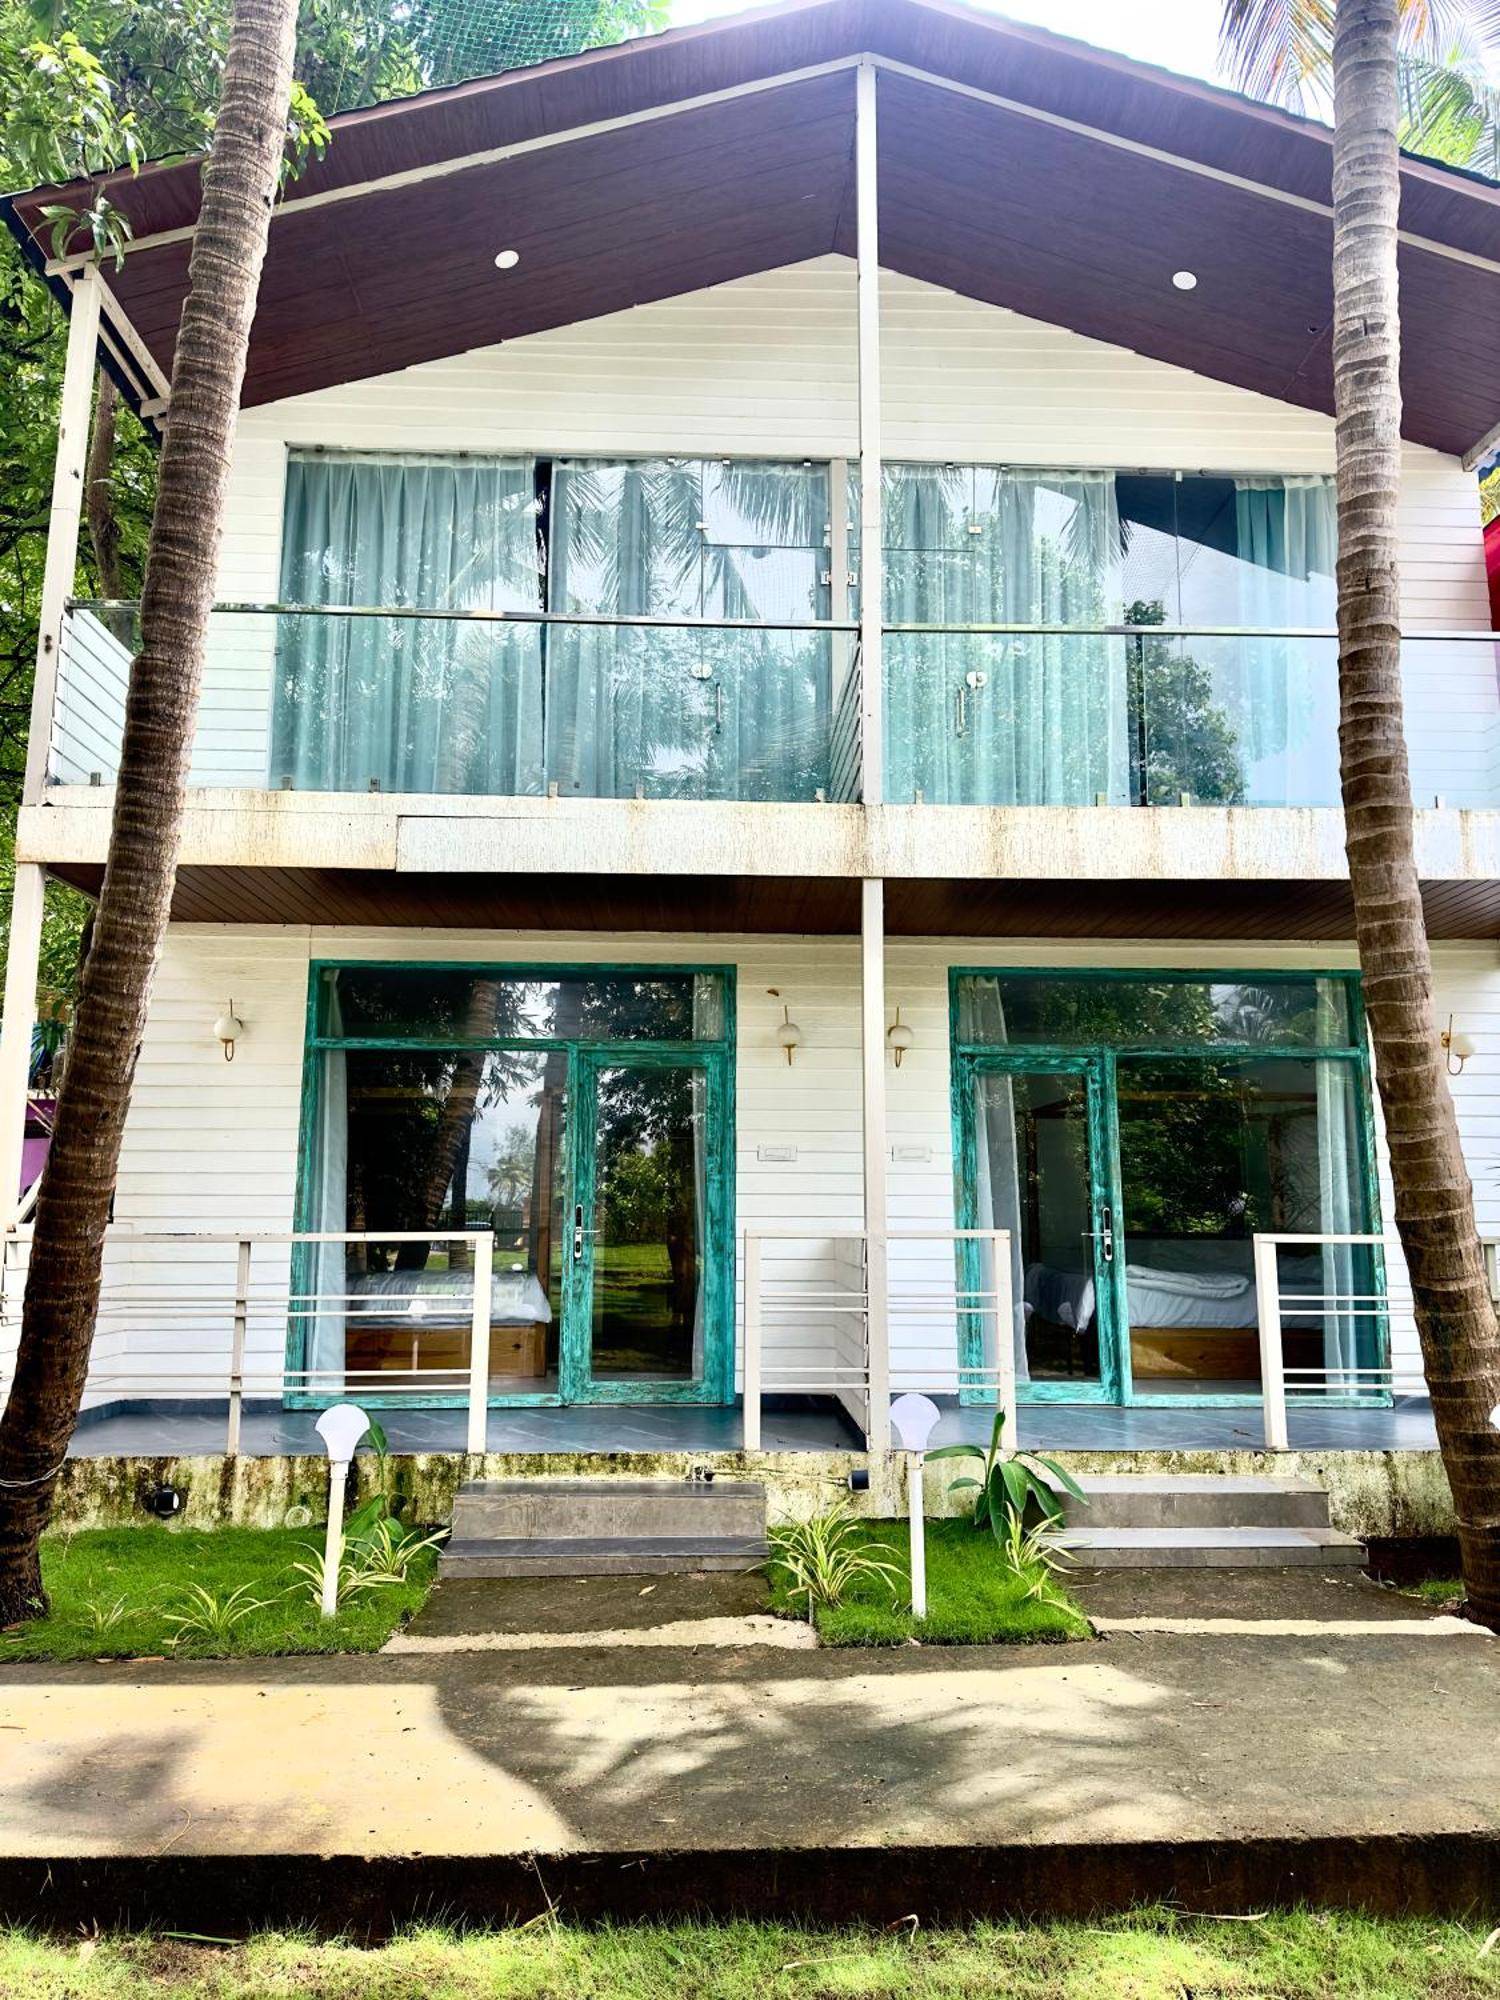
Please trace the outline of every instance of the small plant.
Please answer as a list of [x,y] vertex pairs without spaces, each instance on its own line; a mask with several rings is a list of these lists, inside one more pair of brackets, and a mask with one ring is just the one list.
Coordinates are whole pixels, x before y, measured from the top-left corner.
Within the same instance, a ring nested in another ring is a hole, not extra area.
[[177,1647],[189,1640],[205,1640],[217,1645],[227,1644],[239,1626],[254,1613],[267,1608],[271,1601],[251,1597],[252,1586],[246,1582],[222,1597],[196,1584],[189,1588],[177,1609],[164,1612],[164,1622],[176,1628],[170,1643]]
[[868,1581],[887,1587],[894,1602],[905,1579],[902,1569],[862,1544],[860,1522],[845,1506],[840,1505],[807,1521],[782,1524],[771,1530],[772,1566],[786,1572],[789,1596],[794,1600],[805,1597],[810,1623],[818,1606],[838,1607],[855,1584]]
[[120,1596],[111,1604],[107,1605],[101,1601],[90,1601],[80,1607],[80,1622],[94,1640],[101,1641],[122,1621],[127,1611],[127,1602],[124,1596]]
[[946,1446],[927,1452],[928,1461],[969,1457],[984,1461],[981,1477],[952,1480],[949,1490],[976,1489],[973,1523],[976,1528],[989,1527],[1002,1551],[1006,1547],[1008,1519],[1013,1516],[1024,1524],[1029,1510],[1039,1510],[1046,1524],[1054,1528],[1062,1519],[1063,1507],[1055,1486],[1087,1505],[1086,1495],[1053,1458],[1025,1450],[1002,1456],[1001,1439],[1006,1413],[996,1410],[988,1451],[973,1442]]
[[388,1518],[378,1521],[367,1536],[345,1552],[345,1565],[353,1577],[365,1580],[350,1587],[371,1587],[385,1582],[403,1583],[407,1580],[412,1562],[422,1551],[439,1548],[446,1537],[441,1530],[424,1535],[414,1528],[406,1528],[397,1520]]
[[1024,1596],[1029,1600],[1069,1609],[1068,1600],[1054,1580],[1069,1568],[1070,1558],[1064,1545],[1058,1540],[1054,1523],[1046,1521],[1028,1526],[1020,1515],[1011,1510],[1007,1515],[1000,1547],[1004,1567],[1025,1584]]

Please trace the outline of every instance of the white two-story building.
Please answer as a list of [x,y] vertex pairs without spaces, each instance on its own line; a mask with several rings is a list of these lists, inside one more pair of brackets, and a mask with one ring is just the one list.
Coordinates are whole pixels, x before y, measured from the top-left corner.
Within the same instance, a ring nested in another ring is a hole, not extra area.
[[[1399,1257],[1377,1241],[1390,1218],[1337,803],[1329,132],[1317,124],[942,0],[809,0],[347,114],[276,210],[245,384],[177,891],[127,1132],[82,1448],[133,1452],[233,1434],[243,1449],[288,1450],[327,1400],[355,1392],[418,1443],[728,1446],[885,1437],[889,1390],[924,1388],[971,1424],[1014,1394],[1023,1439],[1188,1445],[1260,1438],[1268,1339],[1291,1384],[1293,1441],[1430,1439]],[[1500,419],[1500,190],[1413,158],[1403,164],[1405,677],[1417,838],[1444,1030],[1482,1228],[1500,1227],[1500,708],[1472,461]],[[96,356],[150,421],[163,423],[200,179],[191,161],[113,183],[134,232],[119,266],[51,254],[48,189],[10,200],[6,218],[73,318],[0,1064],[0,1179],[17,1187],[43,876],[97,891],[105,858],[134,608],[72,600],[81,471]],[[9,1247],[12,1324],[25,1222]]]

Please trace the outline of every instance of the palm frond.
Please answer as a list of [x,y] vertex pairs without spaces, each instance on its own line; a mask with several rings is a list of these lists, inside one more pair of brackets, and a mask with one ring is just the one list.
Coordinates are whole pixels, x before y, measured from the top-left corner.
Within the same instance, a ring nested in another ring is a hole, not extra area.
[[1302,112],[1320,88],[1325,95],[1331,71],[1334,0],[1224,0],[1219,29],[1219,63],[1236,87],[1256,97]]
[[1406,55],[1400,61],[1401,120],[1399,134],[1403,146],[1426,157],[1500,178],[1500,90],[1475,71]]

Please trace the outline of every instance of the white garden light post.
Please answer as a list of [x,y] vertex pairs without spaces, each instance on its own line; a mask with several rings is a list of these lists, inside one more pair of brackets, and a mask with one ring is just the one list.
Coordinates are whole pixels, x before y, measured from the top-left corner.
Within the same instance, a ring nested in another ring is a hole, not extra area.
[[344,1403],[329,1408],[318,1417],[315,1427],[325,1443],[330,1461],[330,1482],[321,1607],[322,1615],[329,1618],[336,1613],[343,1525],[344,1495],[348,1469],[358,1445],[369,1430],[369,1418],[355,1405]]
[[892,1432],[900,1447],[910,1454],[908,1465],[908,1493],[910,1517],[910,1563],[913,1618],[924,1619],[927,1611],[925,1563],[925,1526],[923,1506],[923,1474],[925,1449],[942,1413],[929,1397],[918,1394],[903,1394],[892,1403],[890,1413]]

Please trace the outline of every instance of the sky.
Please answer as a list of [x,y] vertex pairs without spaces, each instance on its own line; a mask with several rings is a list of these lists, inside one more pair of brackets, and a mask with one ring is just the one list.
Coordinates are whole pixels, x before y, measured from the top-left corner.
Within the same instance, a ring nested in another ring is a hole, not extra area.
[[[1004,4],[992,4],[992,0],[970,0],[976,8],[1025,21],[1186,74],[1216,79],[1215,54],[1220,0],[1004,0]],[[747,10],[747,0],[674,0],[673,25],[712,19]]]

